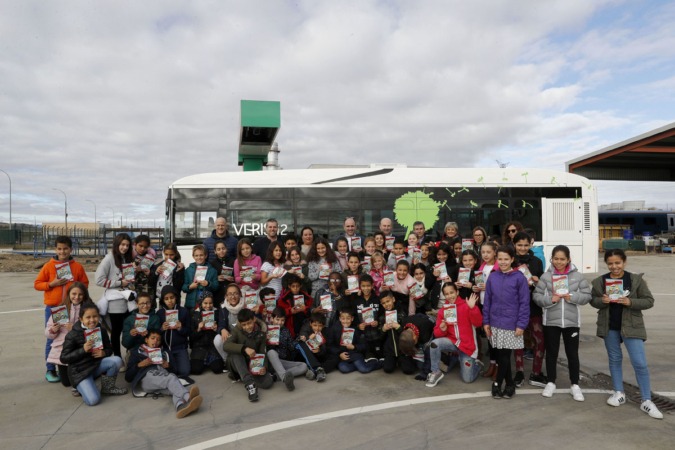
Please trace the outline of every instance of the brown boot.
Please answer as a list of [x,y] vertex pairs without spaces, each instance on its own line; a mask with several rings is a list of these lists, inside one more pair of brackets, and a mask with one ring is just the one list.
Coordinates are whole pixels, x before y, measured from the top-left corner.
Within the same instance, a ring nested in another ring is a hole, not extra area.
[[493,377],[496,373],[496,363],[490,363],[490,364],[487,370],[484,372],[482,376],[486,378]]

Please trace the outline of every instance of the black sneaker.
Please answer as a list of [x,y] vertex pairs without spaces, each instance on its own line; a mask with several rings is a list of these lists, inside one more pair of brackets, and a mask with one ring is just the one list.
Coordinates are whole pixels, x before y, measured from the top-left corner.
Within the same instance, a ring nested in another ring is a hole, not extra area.
[[495,382],[492,386],[492,397],[495,399],[499,399],[503,398],[503,395],[499,385]]
[[540,388],[545,388],[548,382],[548,380],[546,376],[542,374],[537,374],[531,373],[529,377],[528,383],[533,386],[542,387]]
[[506,399],[510,399],[515,395],[516,391],[516,386],[514,385],[507,385],[504,390],[502,396]]
[[253,383],[249,384],[248,383],[245,387],[248,393],[248,398],[250,402],[257,402],[259,398],[257,386]]
[[523,371],[517,371],[514,378],[514,382],[515,386],[519,388],[523,386],[524,384],[524,375]]
[[283,382],[286,387],[288,391],[292,391],[295,389],[294,382],[294,377],[293,373],[289,372],[285,372],[283,379]]

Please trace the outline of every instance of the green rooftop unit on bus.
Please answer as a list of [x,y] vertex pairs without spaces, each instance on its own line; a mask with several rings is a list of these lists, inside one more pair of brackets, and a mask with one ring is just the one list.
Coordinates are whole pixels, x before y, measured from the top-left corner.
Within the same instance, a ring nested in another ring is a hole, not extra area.
[[280,101],[263,101],[241,100],[241,123],[239,145],[238,163],[246,171],[262,170],[263,166],[267,165],[268,154],[280,128]]

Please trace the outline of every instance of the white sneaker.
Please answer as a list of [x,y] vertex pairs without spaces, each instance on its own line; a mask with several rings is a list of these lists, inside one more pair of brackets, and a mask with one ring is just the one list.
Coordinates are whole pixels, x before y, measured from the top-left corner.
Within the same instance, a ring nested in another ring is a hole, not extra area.
[[625,402],[625,395],[623,392],[619,392],[615,391],[612,396],[608,397],[607,404],[611,406],[617,407],[623,405]]
[[663,415],[658,409],[654,403],[650,400],[646,400],[641,403],[640,409],[649,415],[650,417],[658,419],[663,419]]
[[579,386],[575,384],[573,384],[570,389],[570,393],[575,401],[582,402],[585,400],[585,399]]
[[544,388],[544,389],[541,395],[547,398],[551,398],[554,393],[556,389],[556,385],[552,382],[548,382]]

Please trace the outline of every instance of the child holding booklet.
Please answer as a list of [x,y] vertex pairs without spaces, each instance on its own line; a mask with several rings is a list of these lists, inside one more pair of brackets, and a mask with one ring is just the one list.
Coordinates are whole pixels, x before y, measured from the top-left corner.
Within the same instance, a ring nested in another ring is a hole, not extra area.
[[409,274],[410,266],[407,260],[397,261],[393,285],[390,289],[397,300],[397,304],[401,307],[405,315],[415,314],[416,308],[415,300],[417,291],[412,289],[416,286],[416,280]]
[[176,412],[176,417],[180,419],[198,410],[203,400],[196,385],[192,385],[189,391],[181,383],[176,375],[167,371],[169,366],[168,355],[161,350],[161,335],[159,331],[152,330],[144,338],[144,343],[136,347],[131,351],[128,370],[125,375],[125,379],[132,384],[132,390],[135,394],[148,393],[168,393],[172,395],[172,399]]
[[339,358],[338,370],[343,373],[350,373],[357,370],[361,373],[369,373],[382,367],[378,360],[371,360],[367,362],[364,359],[364,353],[367,349],[367,345],[361,331],[356,325],[353,312],[350,308],[346,307],[339,311],[339,322],[334,325],[329,331],[327,337],[327,343],[329,352]]
[[455,282],[460,297],[464,299],[468,299],[472,292],[475,281],[475,272],[478,268],[478,257],[473,250],[465,250],[461,253],[460,260],[460,264],[455,268],[450,276]]
[[302,258],[302,254],[299,247],[294,247],[287,251],[287,260],[283,268],[288,272],[282,279],[282,286],[283,290],[288,289],[288,275],[291,274],[297,275],[302,281],[302,290],[306,292],[311,292],[311,282],[308,276],[308,265]]
[[218,312],[215,308],[215,304],[213,294],[208,291],[204,291],[198,303],[198,308],[192,313],[190,345],[192,350],[190,356],[190,362],[191,374],[199,375],[203,373],[206,368],[210,368],[213,373],[218,374],[222,373],[224,368],[224,362],[214,345],[214,340],[217,334],[218,324]]
[[[609,272],[593,280],[591,305],[598,310],[597,336],[603,337],[608,356],[610,372],[615,393],[606,402],[611,406],[618,407],[626,402],[623,386],[622,364],[623,354],[621,347],[622,341],[627,350],[636,376],[642,399],[640,409],[654,419],[662,419],[663,415],[651,400],[650,378],[645,355],[644,342],[647,338],[642,311],[654,306],[654,298],[641,274],[629,273],[625,269],[627,259],[623,250],[619,249],[607,250],[604,256]],[[622,281],[620,287],[614,288],[619,292],[615,295],[607,293],[612,282]]]
[[247,286],[253,290],[257,290],[259,286],[261,275],[260,271],[262,265],[261,258],[253,253],[251,243],[248,238],[242,238],[237,245],[237,257],[234,264],[234,268],[235,282],[242,287]]
[[149,236],[140,234],[134,239],[133,254],[135,274],[135,278],[134,282],[137,294],[144,292],[149,292],[150,287],[149,280],[150,269],[154,263],[156,256],[156,252],[151,246],[151,242]]
[[149,283],[152,293],[153,305],[152,309],[155,309],[163,287],[169,285],[176,287],[178,291],[182,290],[184,280],[185,268],[181,261],[181,256],[175,243],[169,243],[164,246],[163,253],[163,259],[155,262],[150,270]]
[[289,330],[284,326],[286,317],[284,308],[277,307],[272,312],[272,322],[267,329],[267,358],[279,380],[283,382],[289,392],[295,389],[294,381],[295,377],[304,376],[308,369],[306,363],[295,360],[295,345]]
[[[63,304],[67,297],[67,291],[74,282],[79,282],[88,287],[88,279],[83,267],[72,258],[72,240],[66,236],[57,236],[55,240],[55,250],[56,256],[48,261],[41,269],[34,282],[34,290],[44,291],[45,321],[45,327],[51,316],[51,308]],[[51,383],[59,382],[60,378],[56,371],[56,365],[52,362],[46,361],[46,368],[45,379]],[[45,360],[47,360],[51,351],[52,341],[48,336],[45,347]]]
[[[82,283],[78,282],[73,282],[67,290],[65,299],[62,304],[51,309],[52,313],[46,324],[45,333],[46,337],[52,340],[51,349],[47,358],[47,362],[55,365],[58,369],[58,375],[63,386],[70,387],[71,385],[67,372],[67,366],[62,364],[60,360],[64,341],[66,336],[72,329],[74,324],[78,321],[81,304],[86,301],[91,302],[86,286]],[[72,388],[73,395],[79,396],[78,390]]]
[[406,244],[401,238],[397,238],[394,243],[393,250],[389,255],[387,261],[387,266],[390,270],[394,271],[398,262],[402,260],[406,261],[410,264],[412,263],[412,259],[406,252]]
[[335,255],[339,263],[342,270],[346,269],[347,261],[347,255],[349,251],[349,244],[346,237],[341,236],[336,239],[335,244]]
[[536,304],[543,309],[543,324],[544,340],[546,347],[546,365],[548,381],[542,393],[543,397],[551,397],[556,389],[557,362],[561,335],[563,339],[571,384],[570,392],[575,401],[584,401],[584,397],[578,384],[580,367],[578,352],[581,319],[579,307],[591,301],[591,290],[590,285],[571,262],[569,247],[562,245],[558,245],[552,250],[551,265],[546,273],[542,275],[533,294],[533,298]]
[[245,305],[241,290],[235,283],[231,283],[226,287],[225,301],[219,310],[217,322],[218,323],[217,332],[213,342],[216,349],[223,360],[226,361],[227,355],[223,349],[223,344],[229,336],[232,329],[236,326],[238,313],[243,309]]
[[268,389],[273,386],[274,381],[271,375],[267,370],[268,362],[265,356],[266,350],[266,328],[262,322],[256,319],[254,313],[247,309],[243,309],[237,314],[238,323],[232,330],[227,340],[223,346],[224,351],[228,354],[227,363],[230,378],[242,380],[247,391],[249,401],[254,402],[259,400],[258,388]]
[[345,290],[346,295],[354,293],[358,291],[358,287],[359,277],[363,272],[360,258],[358,253],[354,252],[349,252],[347,256],[347,268],[342,271],[342,285]]
[[[359,286],[360,290],[358,294],[352,294],[351,302],[357,313],[357,319],[355,323],[358,328],[362,333],[366,344],[366,348],[364,354],[368,360],[381,358],[381,350],[382,332],[379,328],[378,320],[380,303],[379,296],[374,294],[373,281],[369,275],[362,275]],[[383,295],[390,292],[386,290]]]
[[328,289],[328,280],[331,272],[341,272],[342,269],[334,253],[325,239],[318,237],[315,241],[307,256],[308,268],[308,276],[312,284],[311,295],[315,295],[321,288]]
[[286,270],[282,267],[285,260],[285,249],[279,241],[270,243],[264,262],[261,268],[261,286],[268,287],[274,290],[275,299],[278,299],[282,291],[282,277],[286,274]]
[[[509,399],[514,396],[516,387],[511,374],[511,350],[516,349],[522,349],[524,345],[523,338],[524,331],[529,321],[529,313],[530,293],[527,279],[523,273],[513,268],[515,253],[513,247],[503,246],[498,248],[497,257],[498,270],[491,272],[487,281],[483,309],[483,327],[488,338],[497,351],[498,373],[492,387],[492,396],[496,399],[505,398]],[[502,392],[501,386],[505,379],[507,385]]]
[[393,373],[399,363],[400,352],[398,346],[399,334],[402,329],[401,322],[406,315],[403,309],[399,307],[398,303],[391,292],[385,292],[380,299],[381,308],[378,320],[381,332],[383,333],[382,347],[383,359],[383,369],[385,373]]
[[131,247],[132,241],[129,235],[121,232],[114,237],[111,252],[106,255],[97,268],[95,276],[97,285],[106,289],[102,297],[97,304],[102,315],[107,315],[110,321],[111,329],[111,340],[113,352],[116,356],[121,356],[121,349],[120,340],[123,329],[124,321],[131,310],[135,309],[134,299],[136,295],[134,289],[135,274]]
[[339,357],[327,353],[326,339],[324,333],[326,322],[325,316],[319,313],[312,313],[309,319],[305,322],[300,330],[296,343],[296,359],[306,363],[308,370],[305,375],[308,380],[312,380],[316,379],[317,383],[326,381],[326,373],[333,371],[337,366],[339,362]]
[[312,306],[313,300],[308,293],[301,290],[302,286],[301,280],[296,275],[288,274],[288,291],[284,292],[277,302],[277,306],[282,307],[286,313],[286,324],[293,337],[297,335],[303,323],[308,316]]
[[426,382],[426,387],[434,387],[444,376],[439,367],[442,352],[450,352],[457,353],[457,356],[452,355],[448,367],[448,371],[459,361],[460,367],[460,376],[463,382],[468,383],[474,382],[478,376],[483,364],[477,359],[478,349],[474,327],[482,325],[482,316],[477,304],[479,296],[475,293],[470,294],[468,300],[461,298],[455,285],[449,283],[442,286],[446,304],[438,313],[434,330],[434,339],[430,345],[430,359],[431,369]]
[[[472,290],[480,295],[479,307],[482,311],[485,292],[485,284],[490,274],[496,266],[496,256],[498,246],[493,242],[489,241],[484,243],[481,248],[481,257],[482,261],[478,271],[482,273],[482,280],[476,280]],[[488,339],[489,365],[488,369],[484,373],[482,377],[496,379],[497,369],[497,352],[492,346]],[[481,326],[481,336],[486,336]]]
[[227,247],[224,241],[219,240],[214,244],[215,257],[210,259],[209,261],[216,271],[219,284],[218,290],[214,294],[213,300],[216,308],[220,308],[225,298],[225,289],[228,284],[234,282],[234,256],[228,256]]
[[[88,302],[80,306],[79,320],[66,335],[60,359],[62,364],[68,365],[68,376],[72,384],[80,394],[85,404],[92,407],[100,402],[101,394],[110,395],[125,395],[128,389],[115,386],[117,376],[122,365],[122,359],[118,356],[113,356],[111,344],[106,332],[101,329],[98,309],[95,304]],[[96,386],[95,379],[101,376],[101,391]]]
[[336,272],[332,272],[329,277],[329,285],[328,290],[322,289],[318,291],[314,298],[312,313],[318,313],[323,314],[326,318],[326,326],[330,327],[336,320],[338,310],[344,306],[348,306],[350,299],[344,293],[342,286],[342,278],[340,273]]
[[122,344],[128,351],[139,345],[143,344],[149,330],[160,330],[161,326],[159,317],[152,308],[152,300],[150,294],[146,292],[138,295],[137,300],[137,309],[130,314],[124,321],[122,337]]
[[180,305],[180,298],[173,286],[165,286],[162,290],[160,298],[160,308],[157,313],[161,322],[162,338],[163,348],[169,353],[171,365],[171,371],[181,378],[190,381],[188,377],[190,370],[190,360],[188,354],[188,340],[191,329],[191,325],[190,314],[187,309]]
[[201,244],[193,246],[192,254],[194,261],[190,266],[185,269],[185,279],[181,290],[186,293],[185,308],[191,311],[195,306],[199,297],[204,290],[208,290],[211,292],[215,292],[219,289],[218,272],[206,261],[207,257],[206,247]]
[[[371,269],[368,273],[372,279],[373,289],[376,296],[379,296],[381,292],[390,290],[394,276],[393,273],[385,263],[383,255],[379,252],[375,252],[371,258]],[[385,283],[385,276],[387,276],[389,283]]]

